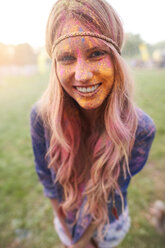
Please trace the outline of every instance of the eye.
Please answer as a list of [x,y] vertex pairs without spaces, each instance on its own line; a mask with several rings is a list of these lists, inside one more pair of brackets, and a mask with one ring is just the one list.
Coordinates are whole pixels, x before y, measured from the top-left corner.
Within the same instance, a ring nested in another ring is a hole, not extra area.
[[75,59],[75,57],[71,55],[65,55],[60,57],[59,56],[58,61],[65,63],[70,63],[74,61]]
[[92,58],[96,58],[104,55],[106,53],[103,51],[98,51],[100,50],[96,51],[95,51],[90,54],[91,59]]

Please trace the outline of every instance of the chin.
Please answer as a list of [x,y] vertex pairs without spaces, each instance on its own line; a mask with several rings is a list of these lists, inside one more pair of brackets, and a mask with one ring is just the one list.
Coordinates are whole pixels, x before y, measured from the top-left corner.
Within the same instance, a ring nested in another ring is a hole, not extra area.
[[85,110],[94,110],[100,107],[101,105],[102,104],[98,104],[96,105],[97,104],[94,105],[90,104],[86,105],[82,105],[82,104],[79,106]]

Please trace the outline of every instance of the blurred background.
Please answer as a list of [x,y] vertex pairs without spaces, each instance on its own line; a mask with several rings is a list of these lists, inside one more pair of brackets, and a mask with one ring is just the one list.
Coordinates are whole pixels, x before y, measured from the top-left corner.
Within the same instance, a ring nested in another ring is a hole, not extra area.
[[[42,195],[42,187],[39,183],[35,172],[31,144],[29,124],[29,114],[33,105],[47,87],[51,62],[45,50],[45,31],[47,19],[50,11],[55,0],[36,1],[14,0],[0,1],[0,114],[1,118],[0,127],[0,248],[49,248],[60,247],[59,240],[53,229],[53,216],[49,201]],[[126,35],[122,55],[130,66],[135,80],[135,99],[137,104],[152,117],[156,125],[157,132],[147,164],[141,173],[134,177],[128,195],[132,225],[130,232],[120,247],[127,248],[165,248],[165,209],[159,211],[157,201],[162,204],[165,202],[165,186],[164,182],[165,174],[165,71],[165,35],[164,31],[165,15],[165,2],[161,0],[153,1],[109,0],[108,2],[116,9],[122,21]]]

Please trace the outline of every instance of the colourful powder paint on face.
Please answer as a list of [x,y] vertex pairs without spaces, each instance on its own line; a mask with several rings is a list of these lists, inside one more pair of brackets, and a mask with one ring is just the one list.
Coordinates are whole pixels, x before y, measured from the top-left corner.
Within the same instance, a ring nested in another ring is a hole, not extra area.
[[[79,32],[83,32],[83,30],[81,26],[79,29]],[[83,38],[85,37],[81,38],[83,44],[85,42],[85,38]]]
[[110,91],[113,84],[114,78],[113,68],[106,73],[99,73],[101,74],[94,78],[96,82],[100,83],[99,82],[103,83],[99,87],[97,92],[96,90],[96,93],[90,96],[78,96],[75,98],[74,99],[78,102],[81,107],[88,110],[91,109],[95,109],[101,106],[101,105],[105,99],[108,95]]
[[[96,38],[90,37],[85,37],[85,43],[82,42],[82,37],[75,37],[73,38],[69,38],[65,40],[58,44],[56,48],[57,72],[58,77],[63,88],[82,108],[87,110],[91,109],[95,109],[101,106],[103,102],[110,92],[114,82],[114,70],[110,55],[109,54],[109,48],[100,40]],[[88,31],[88,29],[73,19],[71,19],[63,26],[63,34],[65,34],[64,31],[71,32],[80,31],[80,26],[82,26],[83,31]]]
[[85,42],[85,38],[83,38],[81,39],[83,43]]

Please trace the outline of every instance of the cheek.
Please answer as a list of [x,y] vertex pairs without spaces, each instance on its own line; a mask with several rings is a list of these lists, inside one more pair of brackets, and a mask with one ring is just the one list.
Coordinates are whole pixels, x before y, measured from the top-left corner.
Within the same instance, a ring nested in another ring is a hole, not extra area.
[[105,67],[107,68],[100,68],[98,78],[99,76],[100,80],[105,80],[110,82],[113,83],[114,79],[114,69],[110,67]]
[[102,62],[100,66],[100,69],[105,70],[111,69],[110,70],[114,69],[113,63],[112,62],[110,58],[109,57],[104,60]]
[[65,76],[65,72],[63,68],[59,68],[58,70],[57,68],[57,73],[59,78],[61,78]]
[[114,67],[112,62],[110,58],[108,58],[103,61],[102,62],[100,65],[99,70],[99,76],[104,79],[113,81],[114,79]]
[[113,69],[114,67],[111,59],[107,59],[106,62],[106,63],[108,67]]
[[57,72],[58,78],[62,84],[65,84],[66,80],[67,82],[68,75],[68,71],[62,67],[58,67],[57,65]]

